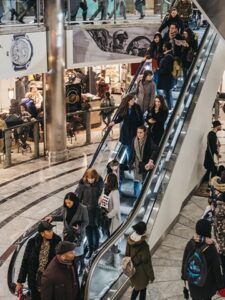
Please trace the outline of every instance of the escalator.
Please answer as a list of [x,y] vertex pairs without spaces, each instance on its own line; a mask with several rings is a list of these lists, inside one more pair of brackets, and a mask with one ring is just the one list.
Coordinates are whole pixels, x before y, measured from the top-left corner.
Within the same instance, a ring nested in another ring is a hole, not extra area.
[[[130,232],[131,225],[138,220],[142,219],[148,223],[148,231],[154,235],[155,225],[161,204],[165,201],[164,196],[167,186],[170,182],[170,177],[176,161],[176,156],[179,152],[178,147],[185,136],[184,125],[189,124],[192,115],[197,101],[196,94],[201,84],[203,72],[210,66],[213,52],[218,47],[219,39],[214,30],[208,28],[203,35],[199,49],[199,52],[190,70],[190,75],[182,87],[180,92],[173,96],[178,98],[173,112],[169,119],[165,133],[161,143],[155,167],[152,173],[148,174],[142,188],[140,195],[137,200],[129,196],[133,193],[128,193],[124,200],[124,209],[122,209],[124,221],[112,237],[108,240],[104,241],[89,263],[88,267],[83,277],[82,284],[84,299],[114,299],[119,298],[124,287],[126,288],[128,281],[121,273],[120,264],[121,257],[123,256],[127,237]],[[8,286],[13,293],[13,286],[27,240],[36,233],[37,226],[34,226],[18,243],[17,248],[12,257],[9,268],[8,275]],[[110,129],[108,129],[96,152],[90,165],[97,169],[105,160],[105,152],[102,150],[106,142]],[[105,261],[111,254],[111,246],[118,242],[121,253],[116,255],[114,258],[117,262],[118,268],[113,268],[106,265]],[[115,149],[110,155],[110,159],[117,158],[122,162],[123,158],[123,150],[119,142]],[[129,89],[130,92],[134,89],[138,74],[142,72],[148,62],[141,64],[135,77]],[[132,183],[132,177],[126,173],[126,182],[129,190]],[[152,247],[157,244],[154,240]],[[60,225],[56,225],[61,231]]]
[[[88,271],[83,278],[82,286],[84,294],[84,299],[120,299],[122,293],[129,283],[129,280],[122,274],[120,265],[121,259],[124,255],[126,242],[128,236],[131,232],[130,228],[135,223],[141,219],[148,223],[148,232],[150,232],[150,244],[152,249],[156,248],[157,243],[174,220],[165,216],[166,222],[159,222],[158,219],[164,217],[159,215],[163,205],[164,214],[171,210],[166,203],[165,195],[167,190],[173,182],[172,177],[172,173],[175,169],[179,153],[187,133],[192,118],[197,107],[198,97],[201,91],[204,77],[209,71],[212,61],[212,57],[216,52],[217,46],[219,42],[219,38],[213,29],[208,29],[204,35],[196,61],[193,64],[188,79],[184,84],[179,95],[175,108],[168,122],[164,136],[161,143],[154,170],[148,174],[143,185],[140,196],[133,203],[133,207],[125,221],[111,238],[104,243],[102,245],[90,263]],[[115,262],[114,269],[106,264],[107,259],[111,254],[111,247],[115,244],[119,244],[121,254],[113,254]],[[174,210],[178,214],[182,204],[185,198],[183,198]],[[216,93],[218,86],[218,79],[217,86],[213,84],[214,93]],[[98,158],[93,166],[98,168]],[[210,111],[212,107],[212,99],[209,103]],[[173,177],[180,176],[177,172]],[[170,206],[174,206],[174,202],[171,202]],[[183,186],[187,185],[184,180]],[[172,214],[174,219],[177,215]],[[180,186],[178,190],[183,189]],[[158,233],[158,239],[155,237]],[[184,194],[180,194],[182,198]],[[176,201],[178,197],[174,197]],[[176,192],[174,185],[174,192]]]

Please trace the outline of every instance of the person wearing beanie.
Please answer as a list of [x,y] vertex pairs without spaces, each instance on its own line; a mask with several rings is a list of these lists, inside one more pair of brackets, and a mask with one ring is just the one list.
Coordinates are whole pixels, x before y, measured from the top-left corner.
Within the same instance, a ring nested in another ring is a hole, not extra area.
[[130,256],[136,270],[135,274],[130,278],[131,284],[133,287],[132,295],[131,296],[131,300],[135,300],[140,293],[140,299],[145,300],[146,298],[146,289],[149,282],[153,282],[155,278],[153,269],[152,264],[150,251],[148,243],[146,241],[146,232],[147,228],[146,223],[141,221],[136,224],[132,227],[134,231],[129,237],[127,242],[125,256]]
[[40,290],[41,278],[44,271],[48,265],[50,261],[54,258],[55,254],[55,248],[62,239],[57,235],[52,230],[54,226],[46,221],[42,221],[38,226],[38,233],[33,237],[29,240],[26,246],[21,265],[17,281],[16,288],[17,292],[22,289],[24,283],[27,279],[28,286],[30,290],[32,300],[41,300],[40,294]]
[[[188,283],[190,294],[193,300],[210,300],[218,291],[223,293],[224,284],[221,269],[220,262],[220,258],[216,248],[215,244],[211,238],[211,224],[208,220],[202,219],[197,221],[195,231],[196,229],[196,235],[192,239],[188,241],[184,251],[182,264],[181,275],[181,279]],[[200,249],[199,250],[205,258],[207,268],[205,281],[201,287],[191,282],[187,276],[186,268],[188,259],[193,255],[196,249]]]
[[41,300],[81,300],[80,288],[76,266],[75,257],[75,250],[76,244],[68,241],[61,241],[57,246],[55,250],[56,251],[56,255],[50,263],[44,272],[42,277],[41,284]]
[[72,192],[70,192],[65,195],[64,200],[62,213],[58,215],[45,217],[49,221],[63,221],[64,226],[63,231],[63,240],[73,242],[76,244],[76,262],[79,269],[79,275],[82,275],[85,266],[84,261],[84,246],[85,230],[89,222],[88,213],[87,207],[80,203],[79,198]]
[[217,132],[221,130],[222,123],[221,125],[220,121],[217,120],[212,123],[212,130],[208,133],[207,140],[207,146],[205,154],[204,162],[204,166],[206,170],[206,172],[203,178],[203,181],[208,181],[210,177],[211,178],[215,176],[217,172],[217,169],[215,164],[214,157],[216,154],[218,160],[221,156],[219,153],[220,142],[219,141],[217,137]]

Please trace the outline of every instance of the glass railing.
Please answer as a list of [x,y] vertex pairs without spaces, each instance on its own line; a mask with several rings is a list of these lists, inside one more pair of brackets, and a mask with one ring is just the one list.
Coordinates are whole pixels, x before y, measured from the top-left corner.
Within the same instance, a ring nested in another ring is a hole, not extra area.
[[[142,220],[148,223],[148,229],[150,232],[160,206],[160,205],[172,171],[171,164],[173,160],[174,150],[176,146],[184,123],[188,114],[204,68],[210,55],[216,36],[213,30],[209,30],[203,40],[201,50],[196,58],[196,62],[192,67],[190,71],[190,76],[183,86],[171,117],[168,122],[165,134],[162,140],[159,151],[154,170],[148,174],[142,188],[141,193],[137,200],[133,202],[133,207],[125,220],[118,230],[113,234],[111,238],[104,243],[102,245],[92,260],[86,273],[83,278],[82,286],[84,294],[84,299],[94,300],[99,299],[110,299],[115,297],[127,280],[123,275],[121,269],[121,260],[125,253],[126,240],[130,233],[130,229],[133,223]],[[112,253],[112,247],[115,244],[119,245],[120,253]],[[111,256],[113,260],[113,265],[107,261]]]
[[[107,1],[81,0],[67,0],[62,2],[62,11],[64,15],[65,24],[88,24],[93,23],[97,24],[102,22],[107,23],[136,22],[140,20],[140,22],[151,20],[159,23],[167,13],[173,3],[173,1],[166,0],[144,1],[137,6],[135,5],[134,1],[118,0]],[[0,11],[0,26],[12,26],[16,27],[21,26],[39,26],[45,23],[45,0],[24,1],[24,0],[13,1],[7,0],[4,4]]]

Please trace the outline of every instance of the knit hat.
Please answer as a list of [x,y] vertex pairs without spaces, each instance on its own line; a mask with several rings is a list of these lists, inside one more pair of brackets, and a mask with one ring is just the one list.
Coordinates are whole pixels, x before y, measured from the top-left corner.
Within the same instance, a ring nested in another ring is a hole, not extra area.
[[53,225],[50,223],[46,221],[41,221],[41,222],[38,226],[38,232],[40,233],[46,230],[52,230],[53,227],[55,227],[55,225]]
[[199,235],[211,238],[211,223],[207,220],[204,219],[200,219],[196,224],[196,233]]
[[220,122],[220,121],[217,120],[212,122],[212,127],[215,128],[222,125]]
[[55,251],[56,249],[56,254],[59,255],[63,254],[70,251],[74,250],[76,246],[76,244],[68,241],[62,241],[58,243],[58,246],[57,244]]
[[132,227],[138,235],[142,235],[146,232],[147,228],[146,223],[145,223],[142,221],[140,221],[140,222],[136,224],[133,226]]

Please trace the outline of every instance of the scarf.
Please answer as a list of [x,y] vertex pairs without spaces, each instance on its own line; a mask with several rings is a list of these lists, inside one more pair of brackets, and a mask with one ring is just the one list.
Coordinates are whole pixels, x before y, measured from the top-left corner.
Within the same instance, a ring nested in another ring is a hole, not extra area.
[[136,137],[135,136],[134,144],[134,148],[136,155],[136,156],[138,159],[138,161],[142,161],[143,158],[144,148],[146,141],[147,135],[145,135],[145,137],[141,140],[140,140]]

